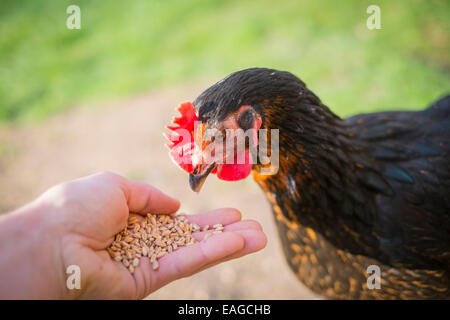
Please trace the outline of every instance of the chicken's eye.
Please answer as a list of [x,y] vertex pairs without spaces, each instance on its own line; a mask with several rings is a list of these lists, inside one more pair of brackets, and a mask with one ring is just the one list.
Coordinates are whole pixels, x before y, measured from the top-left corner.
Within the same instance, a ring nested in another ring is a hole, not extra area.
[[237,119],[238,124],[242,130],[243,129],[245,131],[249,129],[253,128],[255,119],[255,115],[252,109],[250,108],[245,110],[239,115],[238,121]]

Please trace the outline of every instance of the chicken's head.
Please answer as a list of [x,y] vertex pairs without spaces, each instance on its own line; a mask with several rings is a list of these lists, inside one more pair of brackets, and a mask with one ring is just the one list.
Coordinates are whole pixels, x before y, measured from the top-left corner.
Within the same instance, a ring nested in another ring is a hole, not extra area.
[[[271,69],[253,68],[236,72],[213,85],[197,97],[193,103],[188,102],[181,104],[179,108],[180,116],[173,119],[173,125],[167,127],[173,132],[168,135],[170,154],[175,163],[190,174],[190,186],[195,191],[199,191],[206,178],[210,174],[217,174],[219,179],[230,181],[245,179],[260,164],[261,151],[267,147],[272,130],[296,130],[297,123],[293,123],[289,118],[292,112],[305,112],[305,118],[310,118],[309,114],[315,115],[312,106],[320,104],[320,100],[306,88],[303,82],[290,73]],[[260,129],[266,129],[267,139],[261,134]]]
[[217,174],[218,179],[229,181],[234,181],[246,178],[251,173],[254,157],[251,152],[258,145],[258,130],[261,126],[262,120],[258,112],[250,105],[243,105],[237,110],[220,121],[208,115],[208,107],[204,105],[196,110],[193,104],[189,102],[181,103],[178,109],[180,116],[173,118],[173,124],[166,127],[173,132],[165,136],[171,141],[168,145],[171,159],[182,169],[190,174],[189,182],[192,189],[198,193],[209,174]]

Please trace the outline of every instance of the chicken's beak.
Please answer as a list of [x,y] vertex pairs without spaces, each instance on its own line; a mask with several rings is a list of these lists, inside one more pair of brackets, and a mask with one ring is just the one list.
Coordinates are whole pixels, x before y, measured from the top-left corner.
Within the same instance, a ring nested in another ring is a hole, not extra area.
[[195,192],[199,192],[207,177],[211,172],[215,169],[216,165],[214,162],[213,164],[205,165],[200,165],[195,168],[193,172],[189,176],[189,182],[191,189]]

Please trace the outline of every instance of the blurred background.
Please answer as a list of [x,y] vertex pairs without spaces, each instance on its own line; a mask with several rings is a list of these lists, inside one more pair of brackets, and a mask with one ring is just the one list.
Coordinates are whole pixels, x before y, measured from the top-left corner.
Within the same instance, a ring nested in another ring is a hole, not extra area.
[[[269,238],[268,246],[261,252],[211,269],[172,284],[149,296],[154,299],[290,299],[317,298],[294,278],[284,261],[270,211],[263,194],[251,180],[229,183],[210,177],[198,196],[189,190],[187,175],[176,168],[168,157],[162,132],[179,102],[192,100],[207,87],[232,72],[249,67],[268,67],[292,72],[301,78],[334,112],[343,117],[358,113],[397,109],[421,109],[448,91],[450,86],[450,1],[344,1],[209,1],[205,0],[57,1],[25,1],[1,0],[0,5],[0,212],[5,213],[29,201],[54,184],[98,171],[108,170],[150,183],[182,200],[182,212],[197,213],[223,206],[239,207],[245,218],[260,220]],[[69,30],[66,26],[67,6],[77,4],[81,10],[81,30]],[[381,9],[381,30],[368,30],[366,7],[376,3]]]

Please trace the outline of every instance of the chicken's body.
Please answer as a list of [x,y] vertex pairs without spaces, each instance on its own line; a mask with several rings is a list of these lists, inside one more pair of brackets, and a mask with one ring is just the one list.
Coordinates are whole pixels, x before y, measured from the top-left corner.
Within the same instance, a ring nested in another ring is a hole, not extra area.
[[[303,109],[296,117],[295,107],[286,114],[288,118],[284,119],[279,115],[266,118],[269,127],[280,127],[280,171],[274,176],[253,175],[271,203],[287,262],[299,279],[314,291],[331,298],[448,298],[450,283],[450,200],[449,196],[450,186],[450,101],[448,97],[423,112],[389,112],[360,115],[344,120],[333,116],[316,101],[309,109],[321,119],[319,127],[314,118],[308,122]],[[367,268],[372,265],[379,266],[381,273],[381,289],[367,288],[367,279],[373,271]]]
[[[273,175],[260,175],[262,164],[253,165],[253,177],[264,191],[272,207],[284,251],[290,267],[301,281],[314,291],[331,298],[450,298],[450,96],[419,112],[385,112],[354,116],[343,120],[332,113],[298,78],[287,72],[255,68],[236,72],[206,90],[194,102],[199,118],[208,127],[223,128],[223,123],[240,123],[242,110],[250,106],[253,113],[249,126],[267,129],[279,129],[279,170]],[[376,288],[376,282],[369,280],[375,287],[371,289],[366,284],[374,265],[380,268],[381,288]],[[211,167],[191,172],[191,188],[211,172]]]

